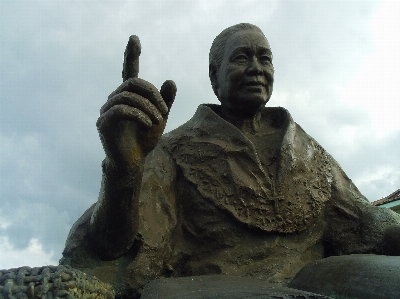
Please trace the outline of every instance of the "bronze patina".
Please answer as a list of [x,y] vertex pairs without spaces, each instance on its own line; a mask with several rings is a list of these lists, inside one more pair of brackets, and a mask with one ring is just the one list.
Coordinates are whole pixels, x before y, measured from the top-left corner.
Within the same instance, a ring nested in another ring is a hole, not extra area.
[[149,281],[157,278],[220,274],[252,277],[286,286],[305,265],[322,258],[357,253],[400,254],[392,249],[399,248],[399,233],[400,217],[391,211],[372,206],[347,176],[335,160],[293,120],[289,112],[283,108],[265,108],[272,94],[274,75],[272,51],[262,31],[252,24],[239,24],[226,29],[215,38],[210,51],[209,75],[212,87],[221,105],[201,104],[192,119],[171,132],[162,135],[177,90],[173,81],[166,81],[159,91],[150,83],[137,77],[141,49],[138,37],[131,37],[126,50],[123,74],[124,82],[111,94],[101,110],[97,125],[106,156],[103,165],[102,185],[98,201],[74,224],[67,241],[62,262],[111,283],[122,292],[133,294]]

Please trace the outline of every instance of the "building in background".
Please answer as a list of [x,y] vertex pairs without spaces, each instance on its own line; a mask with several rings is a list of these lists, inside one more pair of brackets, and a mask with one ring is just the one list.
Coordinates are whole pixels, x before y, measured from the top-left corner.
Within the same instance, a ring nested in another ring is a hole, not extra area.
[[398,189],[398,190],[389,195],[388,196],[376,201],[372,202],[373,205],[381,207],[389,208],[398,213],[400,213],[400,189]]

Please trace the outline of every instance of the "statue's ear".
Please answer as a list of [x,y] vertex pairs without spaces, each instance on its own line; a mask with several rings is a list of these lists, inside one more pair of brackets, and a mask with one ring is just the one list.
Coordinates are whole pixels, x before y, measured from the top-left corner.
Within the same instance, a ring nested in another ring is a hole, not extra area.
[[209,76],[213,90],[217,97],[218,97],[218,90],[217,73],[218,67],[214,64],[216,63],[210,63],[209,68]]

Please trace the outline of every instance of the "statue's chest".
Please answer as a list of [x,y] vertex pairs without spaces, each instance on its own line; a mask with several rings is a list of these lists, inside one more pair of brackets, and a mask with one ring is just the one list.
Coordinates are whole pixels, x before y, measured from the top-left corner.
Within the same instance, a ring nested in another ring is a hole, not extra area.
[[179,146],[174,147],[176,160],[182,171],[183,178],[188,181],[189,186],[196,190],[195,194],[182,196],[182,200],[187,204],[192,205],[191,200],[210,201],[217,207],[226,211],[241,222],[268,232],[280,232],[287,233],[303,231],[320,216],[325,203],[330,197],[330,179],[329,163],[326,159],[326,154],[322,148],[311,140],[303,137],[295,138],[290,142],[283,142],[282,133],[278,130],[264,131],[260,134],[256,134],[240,140],[228,139],[213,139],[193,138],[188,142],[178,142]]
[[254,134],[244,134],[254,146],[256,154],[260,161],[263,169],[273,183],[277,176],[277,168],[283,136],[282,130],[275,129],[271,128],[264,128],[263,132],[259,132]]

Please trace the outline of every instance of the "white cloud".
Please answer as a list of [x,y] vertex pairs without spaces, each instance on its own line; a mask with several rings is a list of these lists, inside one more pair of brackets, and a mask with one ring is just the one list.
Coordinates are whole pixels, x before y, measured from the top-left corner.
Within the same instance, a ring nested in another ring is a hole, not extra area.
[[398,36],[400,29],[400,1],[385,1],[378,7],[369,24],[369,29],[371,33],[372,50],[363,57],[359,70],[345,84],[336,86],[339,106],[343,107],[343,111],[350,110],[355,122],[346,124],[342,117],[339,129],[334,133],[337,138],[338,143],[332,147],[335,148],[334,157],[343,162],[342,166],[346,166],[344,170],[349,170],[350,176],[359,188],[371,201],[379,199],[388,195],[400,187],[400,176],[398,171],[400,163],[396,149],[400,132],[400,90],[398,86],[400,63],[400,40]]
[[[395,190],[399,189],[400,176],[400,172],[397,167],[399,166],[397,165],[392,166],[388,165],[385,165],[378,167],[372,171],[362,173],[358,177],[354,182],[360,190],[366,190],[370,194],[380,194],[380,196],[372,199],[374,201],[385,197]],[[385,189],[385,193],[381,192]]]
[[400,2],[396,1],[385,1],[378,10],[371,22],[370,26],[374,43],[374,51],[365,57],[361,68],[356,76],[345,86],[339,89],[342,101],[350,105],[355,109],[362,108],[367,110],[367,112],[372,119],[372,129],[378,138],[394,131],[400,131],[400,119],[399,115],[400,107],[399,68],[400,70],[400,41],[399,37],[400,27]]
[[[22,200],[16,200],[11,202],[3,202],[0,207],[0,227],[1,249],[0,260],[4,262],[11,256],[15,256],[14,261],[18,261],[18,255],[26,255],[27,257],[33,255],[38,256],[43,255],[43,259],[51,259],[55,262],[56,260],[61,258],[61,253],[71,224],[69,217],[66,211],[59,212],[51,202],[46,203],[30,202]],[[22,256],[20,261],[30,261]],[[25,265],[32,266],[32,262],[37,263],[33,260]],[[18,265],[23,265],[19,262]]]
[[30,239],[28,247],[24,249],[18,249],[12,244],[7,236],[0,236],[0,269],[14,268],[23,266],[38,267],[48,265],[57,265],[58,261],[54,259],[54,251],[47,252],[44,250],[42,245],[38,240],[34,238]]
[[5,229],[9,227],[11,223],[5,218],[4,217],[0,217],[0,232],[1,230],[1,229]]

